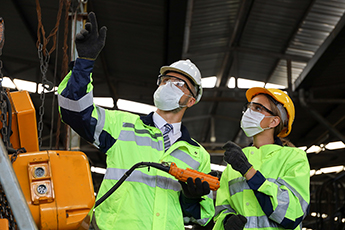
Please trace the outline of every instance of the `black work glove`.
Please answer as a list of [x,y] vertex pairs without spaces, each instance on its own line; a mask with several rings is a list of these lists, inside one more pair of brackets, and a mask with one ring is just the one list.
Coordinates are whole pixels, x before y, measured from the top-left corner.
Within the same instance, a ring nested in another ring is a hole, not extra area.
[[229,216],[224,224],[224,229],[227,230],[243,230],[244,227],[247,222],[247,221],[246,217],[245,217],[240,214],[236,215],[230,215],[230,218]]
[[225,161],[231,165],[234,170],[238,171],[244,176],[249,170],[252,166],[248,161],[247,157],[246,157],[241,148],[236,144],[230,141],[228,141],[222,148],[226,150],[224,154],[224,161]]
[[210,189],[209,185],[207,181],[201,182],[201,178],[197,178],[195,179],[195,183],[193,182],[193,178],[189,177],[186,183],[181,181],[179,181],[182,187],[182,192],[185,197],[192,199],[199,199],[202,197],[200,196],[206,195],[210,193]]
[[76,47],[76,48],[78,52],[78,57],[86,59],[95,60],[101,51],[105,44],[105,43],[107,28],[104,26],[100,29],[98,34],[98,27],[95,13],[91,12],[90,12],[88,16],[88,17],[90,21],[85,24],[85,29],[82,29],[76,36],[76,41],[75,39]]

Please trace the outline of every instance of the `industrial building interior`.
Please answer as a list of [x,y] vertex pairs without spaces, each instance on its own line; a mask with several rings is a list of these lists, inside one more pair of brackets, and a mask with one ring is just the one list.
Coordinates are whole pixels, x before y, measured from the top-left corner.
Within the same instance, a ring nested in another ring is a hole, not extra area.
[[[103,108],[126,110],[142,115],[154,110],[152,96],[157,87],[156,82],[160,67],[182,59],[190,59],[198,66],[202,74],[204,91],[201,101],[187,111],[182,121],[194,139],[204,146],[211,156],[212,170],[218,171],[220,175],[226,164],[223,160],[223,144],[230,140],[245,148],[252,140],[246,137],[240,127],[243,106],[246,102],[245,91],[252,86],[279,88],[288,93],[294,102],[296,114],[291,133],[288,138],[294,145],[306,151],[310,166],[310,191],[311,197],[309,214],[303,221],[303,229],[345,229],[345,134],[345,0],[145,0],[62,0],[58,1],[2,0],[0,4],[0,14],[5,24],[5,39],[2,50],[0,72],[4,77],[3,86],[11,91],[28,90],[27,86],[34,86],[29,91],[36,110],[37,123],[43,123],[40,150],[77,149],[87,154],[92,168],[106,168],[105,157],[94,146],[82,139],[71,144],[72,131],[60,122],[55,89],[42,93],[39,83],[48,81],[57,87],[68,70],[67,64],[75,59],[74,37],[87,18],[88,12],[95,12],[99,26],[107,26],[107,37],[105,46],[96,61],[93,73],[94,94]],[[45,73],[37,48],[50,34],[57,35],[50,37],[45,50],[51,51],[49,59],[42,60],[47,64]],[[148,111],[132,111],[122,106],[135,102],[152,106]],[[96,194],[104,175],[93,170],[92,176]],[[43,28],[46,35],[39,35]],[[100,101],[107,98],[107,105]],[[5,86],[9,82],[14,85]]]

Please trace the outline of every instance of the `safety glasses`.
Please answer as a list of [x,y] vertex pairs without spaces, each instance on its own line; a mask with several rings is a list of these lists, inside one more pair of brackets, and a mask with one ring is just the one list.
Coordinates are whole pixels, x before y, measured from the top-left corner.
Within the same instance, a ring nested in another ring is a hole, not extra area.
[[259,112],[261,113],[265,111],[269,113],[274,116],[276,116],[273,112],[261,104],[259,103],[253,102],[249,102],[244,106],[243,111],[244,112],[249,108],[253,111]]
[[165,84],[170,81],[171,82],[175,85],[180,88],[184,88],[188,89],[194,98],[196,98],[194,94],[188,85],[186,81],[177,77],[169,75],[159,75],[158,78],[157,85],[160,85],[161,83]]

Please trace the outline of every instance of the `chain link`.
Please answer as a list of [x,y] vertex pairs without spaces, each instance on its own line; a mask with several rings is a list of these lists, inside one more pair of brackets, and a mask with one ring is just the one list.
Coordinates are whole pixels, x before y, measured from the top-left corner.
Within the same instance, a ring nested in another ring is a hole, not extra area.
[[[7,124],[7,105],[6,101],[4,97],[5,91],[3,87],[2,88],[3,75],[1,70],[2,68],[2,62],[0,59],[0,111],[1,109],[0,121],[2,122],[2,126],[1,131],[2,137],[5,147],[7,147],[9,146],[9,142]],[[9,114],[10,116],[12,115],[10,114]]]
[[4,219],[2,218],[8,219],[9,223],[9,230],[15,230],[17,229],[17,225],[14,219],[14,217],[8,202],[4,191],[0,183],[0,219]]
[[42,91],[40,95],[41,105],[39,108],[39,113],[38,132],[39,148],[41,148],[42,144],[42,138],[43,124],[44,108],[45,96],[46,90],[50,91],[53,87],[53,84],[49,81],[47,79],[46,75],[48,68],[50,56],[48,51],[46,48],[43,52],[43,45],[40,43],[38,47],[38,56],[40,60],[40,68],[42,75]]

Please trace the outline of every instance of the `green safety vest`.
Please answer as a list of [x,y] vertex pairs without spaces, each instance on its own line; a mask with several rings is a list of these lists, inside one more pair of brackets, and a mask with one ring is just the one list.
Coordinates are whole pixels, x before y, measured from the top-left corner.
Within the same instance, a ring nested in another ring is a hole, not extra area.
[[247,222],[244,229],[257,230],[296,229],[301,229],[301,222],[307,214],[310,200],[309,184],[310,180],[310,169],[306,153],[301,149],[290,147],[283,147],[275,144],[263,145],[258,149],[255,147],[246,147],[243,150],[249,161],[258,172],[248,181],[238,172],[228,165],[222,175],[220,182],[220,187],[217,191],[216,204],[216,213],[214,230],[224,230],[224,218],[230,214],[241,214],[247,218]]
[[[146,168],[141,168],[134,171],[131,175],[106,201],[96,208],[95,213],[95,217],[97,224],[100,229],[109,229],[113,228],[120,229],[184,229],[183,215],[179,201],[179,197],[181,190],[180,184],[174,177],[167,173],[151,167],[150,171]],[[107,153],[107,170],[98,194],[97,200],[107,192],[122,176],[127,170],[135,164],[142,161],[157,162],[175,162],[179,168],[191,168],[206,173],[210,173],[210,163],[209,154],[200,146],[197,147],[184,141],[178,141],[173,144],[166,153],[164,150],[162,132],[157,128],[151,126],[145,125],[137,115],[116,111],[107,111],[104,129],[111,133],[117,141]],[[209,196],[205,196],[203,201],[200,202],[201,206],[201,219],[196,221],[201,225],[206,225],[212,218],[214,214],[214,210],[212,192]]]

